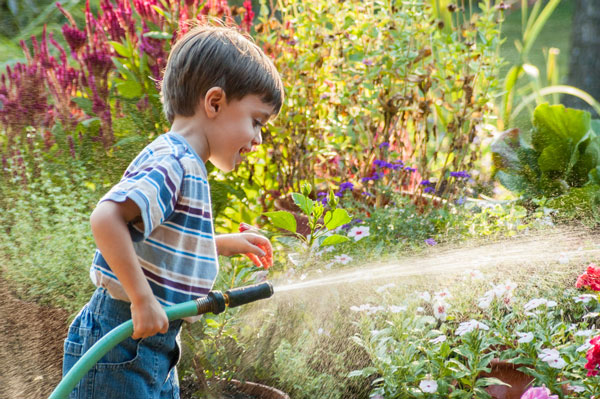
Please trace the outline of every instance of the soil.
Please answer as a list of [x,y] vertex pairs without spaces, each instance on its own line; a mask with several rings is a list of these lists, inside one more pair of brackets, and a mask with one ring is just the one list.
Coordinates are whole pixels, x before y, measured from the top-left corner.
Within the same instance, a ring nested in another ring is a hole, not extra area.
[[68,313],[64,310],[41,306],[35,303],[23,301],[17,298],[7,282],[0,274],[0,398],[15,399],[28,399],[47,398],[55,387],[60,381],[61,375],[63,348],[63,341],[67,333],[68,323]]

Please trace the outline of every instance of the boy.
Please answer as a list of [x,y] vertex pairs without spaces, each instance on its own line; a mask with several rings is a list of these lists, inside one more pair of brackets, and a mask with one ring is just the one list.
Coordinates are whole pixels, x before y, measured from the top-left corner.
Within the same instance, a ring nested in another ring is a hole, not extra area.
[[217,255],[247,254],[257,266],[271,266],[272,252],[270,242],[264,237],[248,232],[214,236],[207,173],[204,163],[209,160],[222,171],[231,171],[254,146],[261,144],[261,128],[279,112],[283,99],[282,82],[272,63],[256,45],[236,31],[228,28],[203,26],[193,29],[177,42],[170,53],[162,83],[161,93],[164,110],[172,129],[147,146],[127,168],[122,179],[100,201],[90,217],[91,228],[98,248],[91,267],[90,276],[97,288],[89,303],[77,315],[70,328],[65,344],[63,375],[69,370],[83,353],[104,335],[122,322],[133,319],[133,335],[108,353],[88,373],[71,394],[70,398],[180,398],[175,366],[181,353],[176,341],[182,321],[168,322],[163,306],[184,302],[206,294],[211,289],[218,270]]

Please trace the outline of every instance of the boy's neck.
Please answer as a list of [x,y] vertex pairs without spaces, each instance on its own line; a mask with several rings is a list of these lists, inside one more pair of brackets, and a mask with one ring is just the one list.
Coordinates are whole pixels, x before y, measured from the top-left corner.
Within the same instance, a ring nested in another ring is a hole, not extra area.
[[210,151],[203,126],[204,124],[197,114],[191,117],[176,115],[172,124],[170,131],[179,135],[186,139],[186,140],[202,160],[202,161],[206,163],[210,156]]

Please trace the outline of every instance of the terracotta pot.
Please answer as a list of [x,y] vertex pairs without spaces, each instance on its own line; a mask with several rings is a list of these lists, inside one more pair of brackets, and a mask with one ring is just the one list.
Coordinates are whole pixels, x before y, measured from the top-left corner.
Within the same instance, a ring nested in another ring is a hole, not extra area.
[[479,377],[495,377],[511,386],[495,385],[491,385],[485,389],[492,397],[494,399],[520,399],[522,395],[530,386],[533,381],[533,377],[517,370],[521,365],[511,363],[497,359],[493,359],[490,363],[491,370],[490,373],[481,373]]
[[252,396],[256,397],[256,399],[290,399],[289,395],[273,387],[257,383],[251,382],[244,382],[237,380],[233,379],[228,382],[232,385],[239,391]]

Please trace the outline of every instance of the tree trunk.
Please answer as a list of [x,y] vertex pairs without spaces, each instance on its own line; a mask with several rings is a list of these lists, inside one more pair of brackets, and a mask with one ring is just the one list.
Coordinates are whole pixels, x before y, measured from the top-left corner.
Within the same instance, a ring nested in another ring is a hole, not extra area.
[[[568,84],[574,86],[587,92],[598,101],[600,101],[600,81],[599,77],[600,69],[600,8],[597,0],[574,0],[576,4],[573,19],[570,58],[569,65]],[[569,107],[584,109],[592,111],[591,107],[585,102],[574,96],[567,95],[562,98],[562,103]],[[599,117],[596,113],[594,117]]]

